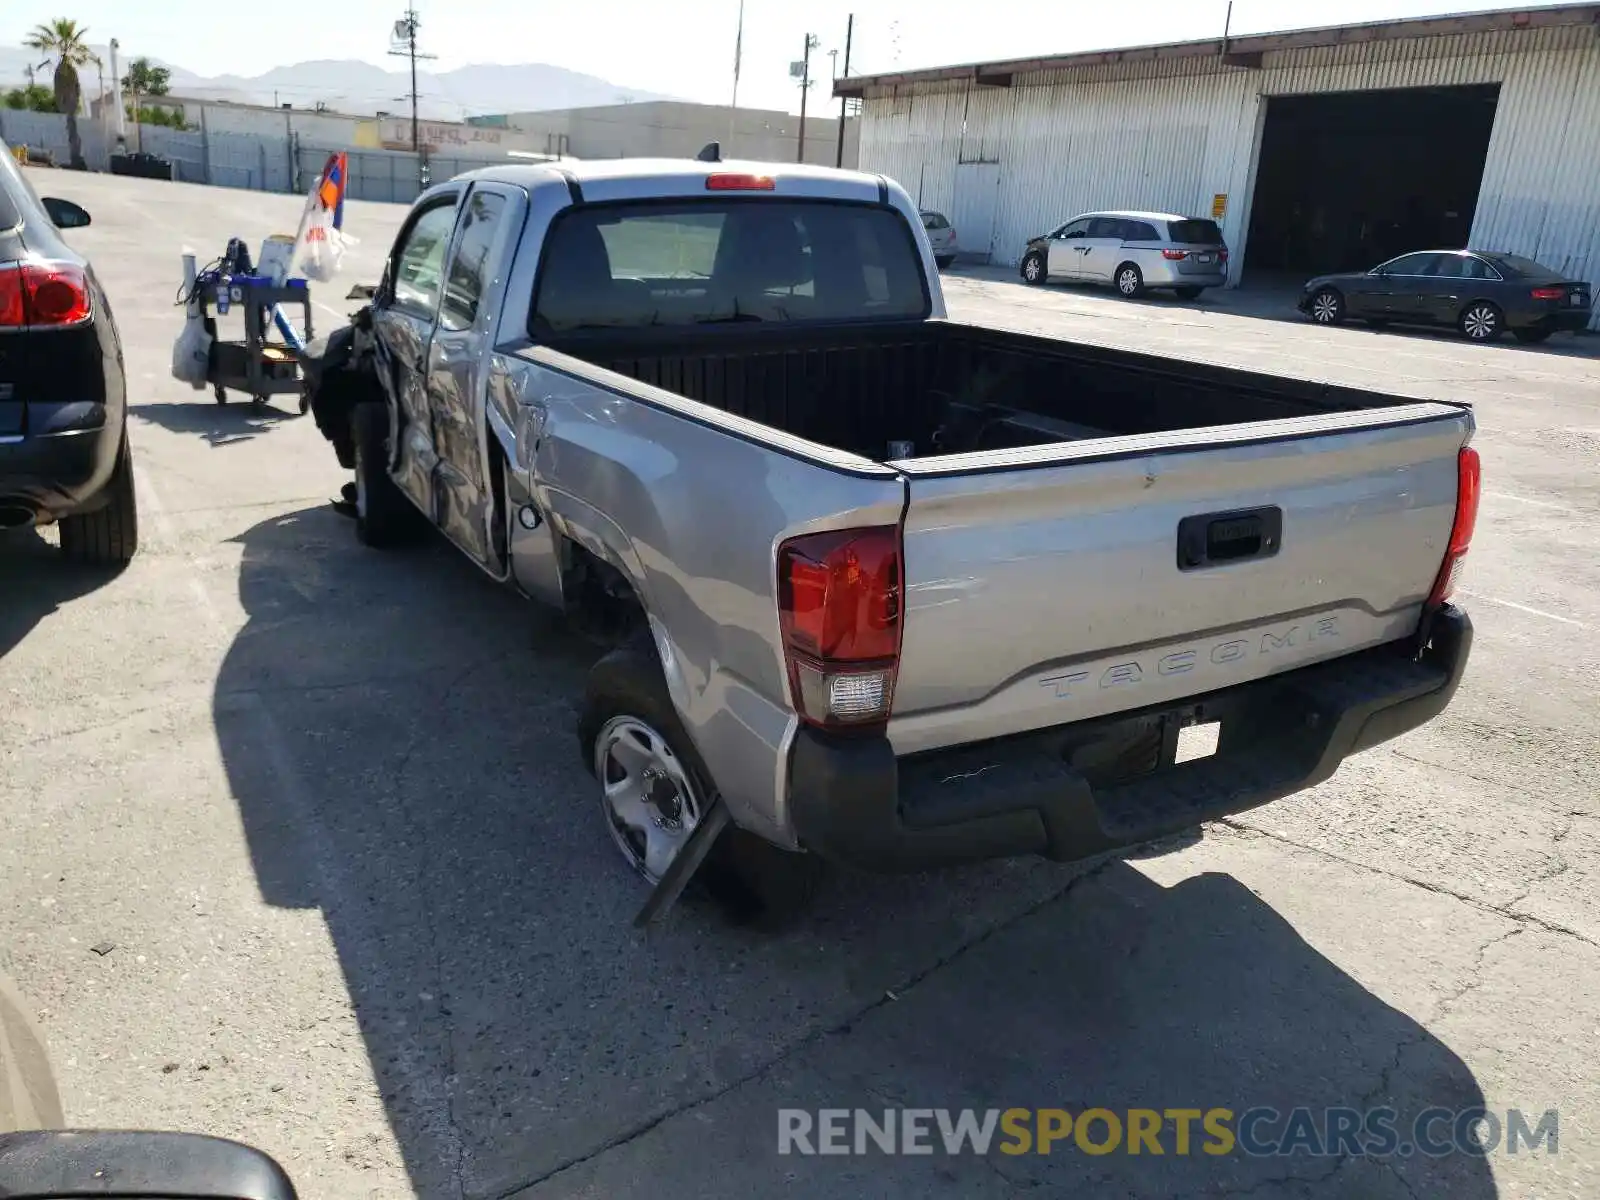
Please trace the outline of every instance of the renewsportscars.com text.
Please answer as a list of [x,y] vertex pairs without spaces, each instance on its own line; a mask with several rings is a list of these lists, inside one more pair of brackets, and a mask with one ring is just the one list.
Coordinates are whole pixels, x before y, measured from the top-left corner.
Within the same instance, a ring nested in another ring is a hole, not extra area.
[[1559,1153],[1559,1112],[1550,1109],[1530,1116],[1517,1108],[1498,1113],[1484,1109],[1425,1108],[1407,1123],[1391,1108],[1360,1110],[1346,1107],[1277,1109],[1259,1106],[1241,1111],[1213,1108],[1052,1109],[779,1109],[778,1152],[783,1155],[946,1154],[1050,1154],[1055,1151],[1089,1154],[1297,1156],[1398,1156],[1540,1152]]

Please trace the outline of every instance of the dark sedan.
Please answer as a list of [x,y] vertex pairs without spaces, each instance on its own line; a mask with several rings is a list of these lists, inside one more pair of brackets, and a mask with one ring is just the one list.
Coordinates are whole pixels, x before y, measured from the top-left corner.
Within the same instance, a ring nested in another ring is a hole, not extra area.
[[1414,252],[1402,255],[1363,273],[1322,276],[1306,282],[1297,307],[1319,324],[1332,325],[1359,318],[1376,327],[1394,323],[1456,327],[1472,341],[1493,341],[1508,329],[1519,341],[1537,344],[1554,332],[1586,329],[1593,315],[1590,284],[1568,279],[1529,259],[1499,252],[1464,250]]
[[61,550],[70,559],[102,566],[126,564],[137,548],[137,520],[131,454],[126,433],[125,378],[121,345],[106,297],[88,261],[61,237],[59,230],[89,225],[90,215],[75,203],[37,196],[9,151],[0,142],[0,528],[59,523]]

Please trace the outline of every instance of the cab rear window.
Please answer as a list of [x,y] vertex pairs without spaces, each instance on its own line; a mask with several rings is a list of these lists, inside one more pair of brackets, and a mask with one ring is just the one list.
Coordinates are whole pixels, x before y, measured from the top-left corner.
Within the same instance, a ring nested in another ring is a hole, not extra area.
[[1170,240],[1176,243],[1211,245],[1223,245],[1223,237],[1219,227],[1214,221],[1202,219],[1185,220],[1168,222]]
[[906,218],[893,209],[872,205],[819,201],[718,197],[703,199],[578,206],[555,220],[547,235],[533,307],[532,333],[536,337],[577,330],[745,322],[794,323],[923,318],[931,311],[918,247]]

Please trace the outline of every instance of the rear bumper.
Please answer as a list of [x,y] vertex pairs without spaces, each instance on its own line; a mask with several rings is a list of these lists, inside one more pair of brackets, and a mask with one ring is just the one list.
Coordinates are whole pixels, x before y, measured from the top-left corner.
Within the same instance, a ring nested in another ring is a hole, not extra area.
[[29,411],[30,434],[0,438],[0,506],[24,505],[33,509],[37,517],[47,522],[93,507],[113,471],[122,436],[122,421],[109,419],[107,405],[88,402],[51,405],[33,404]]
[[1226,285],[1228,275],[1225,265],[1217,264],[1214,269],[1192,264],[1170,261],[1156,256],[1139,260],[1146,287],[1220,287]]
[[[1345,757],[1403,734],[1437,716],[1449,703],[1464,672],[1472,641],[1472,623],[1463,611],[1448,606],[1434,618],[1427,651],[1415,658],[1408,640],[1168,706],[897,761],[887,738],[847,739],[804,728],[796,737],[789,768],[789,808],[801,845],[833,862],[870,872],[899,872],[1031,853],[1069,862],[1146,841],[1270,802],[1327,780]],[[1215,755],[1177,766],[1172,762],[1178,729],[1185,724],[1221,720],[1221,739]]]
[[1569,308],[1553,312],[1528,314],[1525,319],[1518,321],[1514,319],[1510,322],[1513,328],[1522,327],[1549,329],[1554,332],[1579,332],[1587,329],[1593,317],[1592,309],[1585,308]]

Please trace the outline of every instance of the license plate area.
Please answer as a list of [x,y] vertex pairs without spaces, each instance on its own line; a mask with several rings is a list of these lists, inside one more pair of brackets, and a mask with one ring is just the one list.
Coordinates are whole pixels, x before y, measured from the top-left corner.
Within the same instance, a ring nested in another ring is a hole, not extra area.
[[1197,253],[1192,256],[1195,262],[1202,264],[1211,264],[1214,260],[1214,256],[1209,253]]

